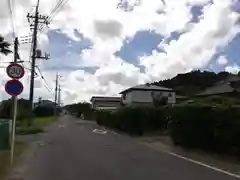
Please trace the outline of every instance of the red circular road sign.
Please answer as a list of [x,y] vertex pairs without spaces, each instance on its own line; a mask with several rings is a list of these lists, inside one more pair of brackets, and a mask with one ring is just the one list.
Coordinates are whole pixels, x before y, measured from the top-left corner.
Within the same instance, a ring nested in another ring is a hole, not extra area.
[[14,79],[7,81],[7,83],[5,85],[5,90],[9,95],[13,96],[17,96],[22,93],[23,89],[24,88],[22,83],[19,81],[15,79]]
[[6,70],[9,77],[13,78],[14,79],[19,79],[23,77],[25,73],[24,68],[20,65],[16,63],[11,63],[7,68]]

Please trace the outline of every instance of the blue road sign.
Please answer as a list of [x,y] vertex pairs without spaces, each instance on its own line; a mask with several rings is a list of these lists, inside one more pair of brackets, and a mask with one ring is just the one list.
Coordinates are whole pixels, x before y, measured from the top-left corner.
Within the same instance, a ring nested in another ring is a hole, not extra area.
[[5,85],[5,90],[9,95],[13,96],[17,96],[22,93],[23,89],[23,84],[19,81],[15,79],[11,80],[9,80]]

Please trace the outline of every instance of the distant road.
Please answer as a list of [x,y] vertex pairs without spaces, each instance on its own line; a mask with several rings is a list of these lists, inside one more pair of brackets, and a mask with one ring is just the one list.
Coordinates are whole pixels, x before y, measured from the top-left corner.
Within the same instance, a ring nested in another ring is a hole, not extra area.
[[[32,159],[24,180],[235,180],[236,178],[225,174],[187,161],[162,152],[156,151],[138,143],[129,137],[121,136],[108,132],[96,130],[93,132],[94,129],[101,129],[93,123],[83,122],[76,123],[75,119],[70,116],[63,116],[59,122],[51,127],[48,134],[43,141],[44,145],[40,148]],[[64,126],[59,126],[59,124],[64,124]]]

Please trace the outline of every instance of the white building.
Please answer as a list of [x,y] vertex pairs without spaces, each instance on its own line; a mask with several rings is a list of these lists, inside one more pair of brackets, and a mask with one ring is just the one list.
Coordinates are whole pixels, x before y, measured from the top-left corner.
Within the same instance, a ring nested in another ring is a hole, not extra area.
[[146,84],[142,84],[144,85],[138,85],[125,90],[120,93],[121,95],[122,93],[122,103],[125,105],[134,105],[145,106],[149,106],[153,105],[154,100],[158,100],[164,97],[165,98],[167,99],[167,103],[170,104],[175,104],[176,102],[176,95],[175,90],[164,87],[162,87],[154,85]]
[[121,98],[119,97],[105,97],[93,96],[90,101],[91,101],[92,105],[92,109],[95,110],[115,110],[119,107],[121,106]]

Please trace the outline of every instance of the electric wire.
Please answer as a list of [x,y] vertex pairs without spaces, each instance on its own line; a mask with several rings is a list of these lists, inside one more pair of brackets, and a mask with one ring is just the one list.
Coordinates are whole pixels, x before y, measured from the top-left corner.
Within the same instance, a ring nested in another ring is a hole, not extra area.
[[48,83],[44,77],[39,67],[37,65],[36,67],[38,71],[40,76],[44,83],[44,85],[49,92],[54,93],[52,89],[50,87]]

